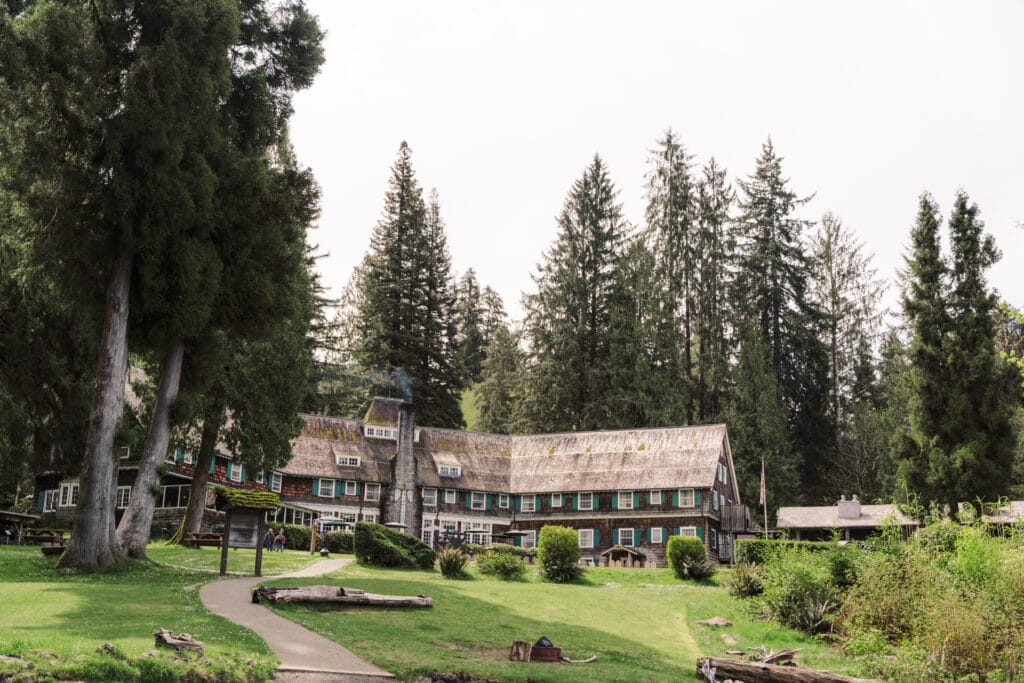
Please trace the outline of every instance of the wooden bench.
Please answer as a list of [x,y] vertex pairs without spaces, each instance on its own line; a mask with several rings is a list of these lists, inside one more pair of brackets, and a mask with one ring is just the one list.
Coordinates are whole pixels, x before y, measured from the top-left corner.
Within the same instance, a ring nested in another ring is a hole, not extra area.
[[190,547],[197,548],[204,546],[220,547],[222,540],[222,534],[211,532],[201,532],[199,533],[189,533],[184,535],[183,542]]

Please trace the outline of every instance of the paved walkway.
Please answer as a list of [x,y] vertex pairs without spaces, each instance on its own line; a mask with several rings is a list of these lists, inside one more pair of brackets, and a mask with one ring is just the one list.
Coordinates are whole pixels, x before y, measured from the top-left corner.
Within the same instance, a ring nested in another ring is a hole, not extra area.
[[371,683],[394,678],[390,673],[360,658],[342,646],[275,614],[261,605],[252,603],[251,597],[254,587],[270,578],[309,577],[328,573],[344,567],[351,559],[320,560],[304,569],[285,575],[273,577],[250,577],[223,579],[204,585],[200,591],[201,600],[209,610],[251,630],[264,639],[280,660],[275,680],[290,683]]

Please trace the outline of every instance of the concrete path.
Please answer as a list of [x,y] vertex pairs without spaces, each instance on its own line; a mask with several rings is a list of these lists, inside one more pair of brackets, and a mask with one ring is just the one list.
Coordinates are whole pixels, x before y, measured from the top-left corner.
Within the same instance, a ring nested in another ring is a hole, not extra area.
[[320,560],[307,568],[286,575],[271,577],[249,577],[224,579],[204,585],[200,591],[201,600],[209,610],[251,630],[264,639],[280,660],[275,680],[290,683],[371,683],[394,678],[392,674],[360,658],[342,646],[275,614],[261,605],[252,603],[251,597],[254,587],[270,578],[309,577],[328,573],[340,569],[353,560],[347,559]]

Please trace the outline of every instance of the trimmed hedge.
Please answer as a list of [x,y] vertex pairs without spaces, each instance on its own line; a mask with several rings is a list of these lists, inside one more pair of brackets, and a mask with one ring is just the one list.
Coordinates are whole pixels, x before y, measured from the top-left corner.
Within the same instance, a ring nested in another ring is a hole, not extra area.
[[538,557],[542,572],[546,578],[557,583],[565,583],[576,579],[583,574],[583,569],[578,565],[581,554],[576,529],[555,525],[546,525],[541,528],[538,546]]
[[[684,579],[691,577],[690,567],[702,567],[707,564],[707,553],[703,541],[697,537],[685,536],[669,536],[666,552],[669,565],[673,570],[677,578]],[[692,578],[707,578],[701,574],[701,569],[693,573]]]
[[395,568],[432,569],[435,562],[435,552],[416,538],[390,529],[384,525],[363,521],[356,523],[354,535],[354,552],[359,563],[369,565]]
[[763,564],[777,554],[782,549],[803,548],[813,552],[832,550],[837,545],[831,542],[761,539],[737,539],[735,546],[735,560],[737,564]]
[[345,531],[332,531],[323,535],[320,540],[320,547],[326,547],[330,553],[352,553],[354,545],[354,536],[353,532]]

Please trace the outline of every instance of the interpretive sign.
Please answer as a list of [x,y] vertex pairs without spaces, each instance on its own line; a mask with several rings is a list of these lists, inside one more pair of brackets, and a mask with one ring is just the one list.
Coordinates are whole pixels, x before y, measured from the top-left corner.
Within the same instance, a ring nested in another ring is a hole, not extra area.
[[231,548],[238,548],[255,549],[260,546],[259,526],[260,511],[254,510],[236,510],[232,512],[227,545]]

